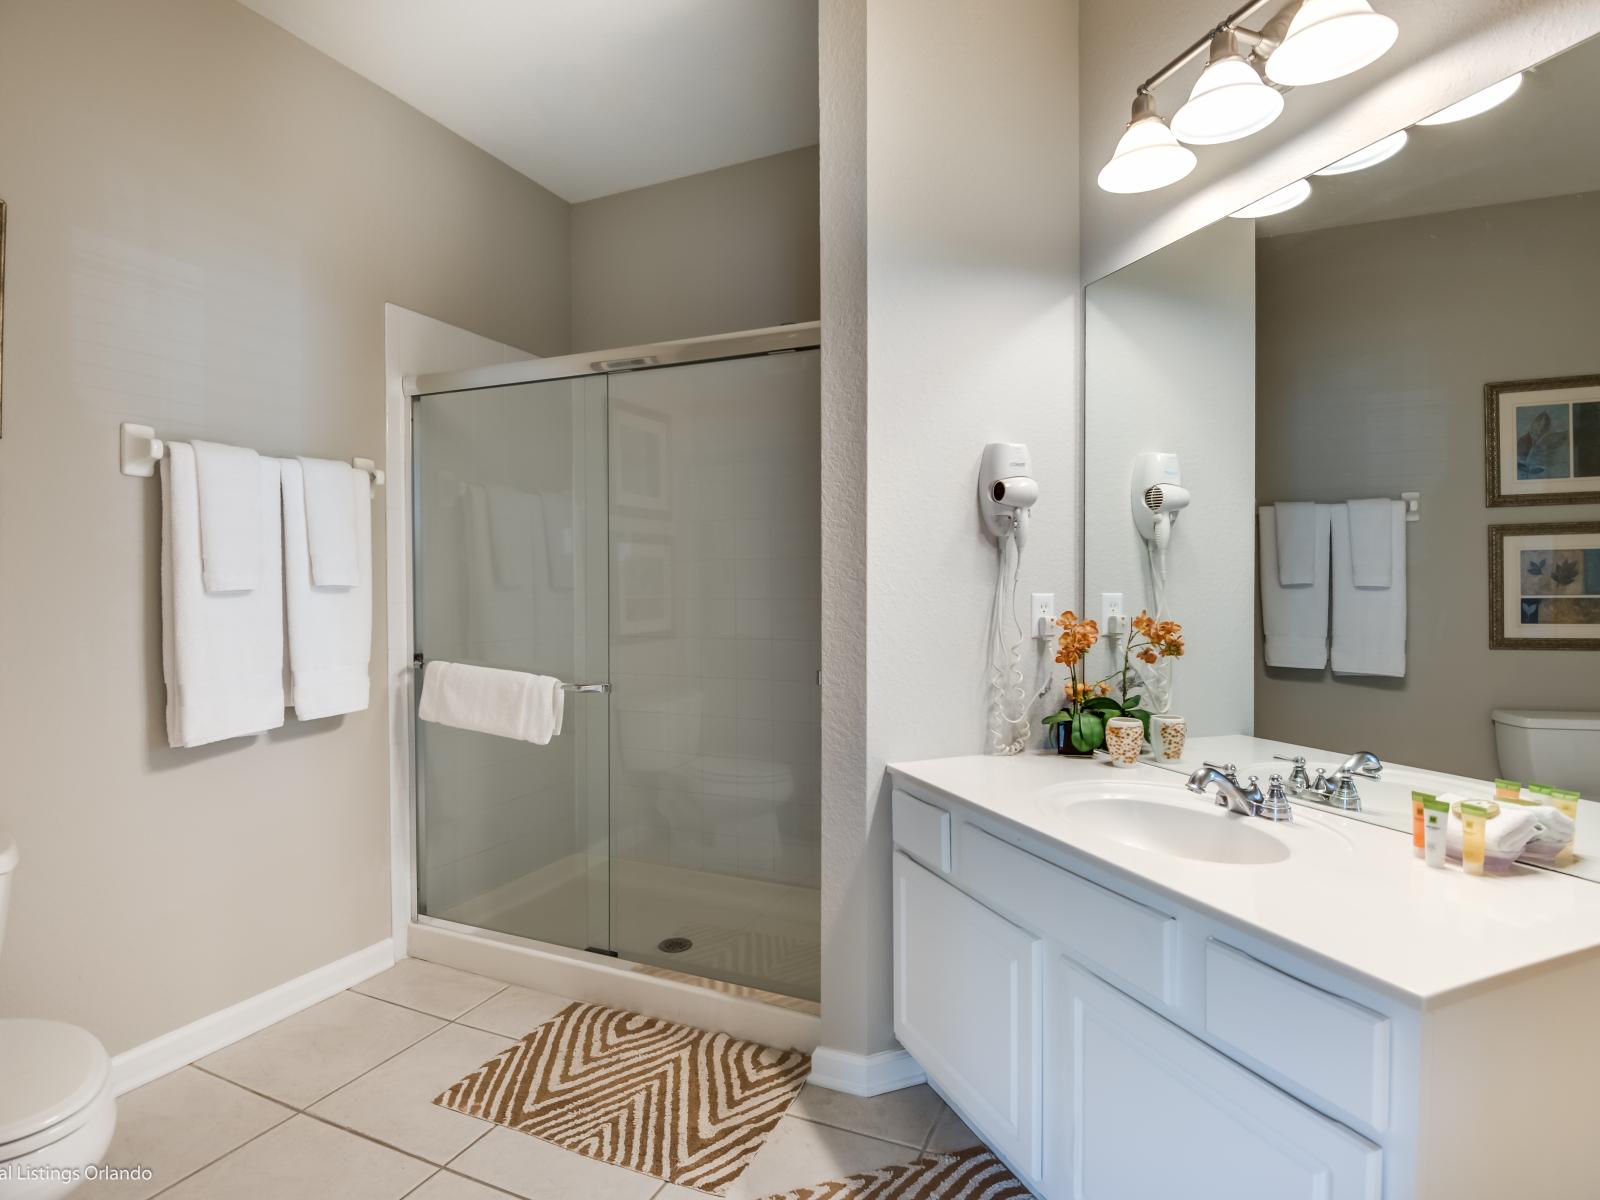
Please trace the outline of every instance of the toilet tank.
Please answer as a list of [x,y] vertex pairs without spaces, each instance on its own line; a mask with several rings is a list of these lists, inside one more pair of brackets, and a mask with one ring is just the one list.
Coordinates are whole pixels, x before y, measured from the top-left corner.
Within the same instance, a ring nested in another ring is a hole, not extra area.
[[14,839],[0,832],[0,949],[3,949],[4,936],[12,876],[19,860],[19,856]]
[[1492,714],[1501,776],[1522,782],[1578,791],[1587,799],[1600,800],[1600,712],[1529,710],[1495,710]]

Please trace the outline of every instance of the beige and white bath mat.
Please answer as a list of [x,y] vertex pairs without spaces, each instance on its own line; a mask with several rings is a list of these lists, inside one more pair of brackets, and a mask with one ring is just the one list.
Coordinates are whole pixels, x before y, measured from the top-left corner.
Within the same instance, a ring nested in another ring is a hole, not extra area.
[[981,1146],[951,1154],[931,1156],[791,1191],[765,1200],[1030,1200],[1031,1194],[992,1152]]
[[523,1132],[580,1154],[690,1188],[719,1195],[743,1172],[800,1090],[810,1069],[809,1056],[612,1008],[576,1002],[434,1099],[441,1106]]

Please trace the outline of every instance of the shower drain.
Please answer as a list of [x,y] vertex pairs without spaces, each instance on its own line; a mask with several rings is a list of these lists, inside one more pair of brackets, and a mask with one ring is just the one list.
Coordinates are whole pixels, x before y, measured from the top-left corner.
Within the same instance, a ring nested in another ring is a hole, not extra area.
[[658,943],[658,951],[669,954],[678,954],[692,949],[693,943],[691,939],[684,937],[670,937]]

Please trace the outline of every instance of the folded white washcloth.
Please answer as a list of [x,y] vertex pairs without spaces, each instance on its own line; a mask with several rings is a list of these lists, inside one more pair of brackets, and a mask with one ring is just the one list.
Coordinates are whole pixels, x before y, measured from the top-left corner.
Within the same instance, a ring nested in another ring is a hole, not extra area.
[[1352,504],[1334,505],[1331,514],[1331,667],[1337,674],[1400,677],[1406,675],[1407,579],[1404,504],[1398,501],[1379,501],[1386,506],[1390,535],[1386,543],[1390,561],[1390,587],[1362,587],[1355,582],[1351,526]]
[[420,720],[544,745],[561,732],[564,707],[564,694],[560,681],[552,677],[502,669],[439,661],[427,663],[418,714]]
[[1522,809],[1534,817],[1536,829],[1533,837],[1529,840],[1520,856],[1520,861],[1547,864],[1558,861],[1570,850],[1575,837],[1576,822],[1554,806],[1539,804]]
[[1327,665],[1329,653],[1329,558],[1331,507],[1327,505],[1314,505],[1312,577],[1309,586],[1282,586],[1278,556],[1278,528],[1275,506],[1261,506],[1258,511],[1260,574],[1265,660],[1268,666],[1320,670]]
[[203,583],[201,533],[195,455],[191,445],[169,442],[162,463],[162,560],[163,674],[167,691],[166,719],[169,743],[174,747],[191,747],[280,727],[284,723],[282,549],[277,461],[261,457],[257,465],[257,584],[249,591],[208,593]]
[[318,587],[357,587],[360,583],[359,548],[365,540],[357,532],[355,514],[368,508],[369,477],[346,462],[298,456],[296,462],[303,480],[304,509],[303,524],[310,555],[311,583]]
[[[1511,804],[1501,804],[1499,813],[1487,821],[1485,827],[1485,870],[1501,873],[1507,872],[1539,831],[1540,825],[1533,809]],[[1463,825],[1455,810],[1455,805],[1467,798],[1458,794],[1446,792],[1437,797],[1451,806],[1447,827],[1447,857],[1455,863],[1462,860]]]
[[200,549],[203,585],[207,593],[248,592],[257,586],[260,573],[261,490],[260,455],[249,448],[199,441],[191,442],[198,498]]
[[[372,623],[370,500],[365,475],[344,464],[334,464],[357,476],[361,486],[341,489],[347,522],[354,532],[355,580],[352,586],[323,586],[314,582],[316,559],[310,535],[316,524],[308,517],[312,494],[302,460],[290,459],[281,461],[284,534],[284,590],[286,598],[289,675],[288,699],[300,721],[365,710],[370,705],[370,663]],[[337,523],[329,512],[327,524]],[[325,499],[331,509],[334,496]]]
[[1398,502],[1380,498],[1348,501],[1350,541],[1351,576],[1355,587],[1383,589],[1393,586],[1392,543],[1394,535],[1393,511]]
[[1319,545],[1324,555],[1327,551],[1327,540],[1320,537],[1316,504],[1307,502],[1281,502],[1273,505],[1276,521],[1276,544],[1278,564],[1278,582],[1285,587],[1313,586],[1315,578],[1315,559]]

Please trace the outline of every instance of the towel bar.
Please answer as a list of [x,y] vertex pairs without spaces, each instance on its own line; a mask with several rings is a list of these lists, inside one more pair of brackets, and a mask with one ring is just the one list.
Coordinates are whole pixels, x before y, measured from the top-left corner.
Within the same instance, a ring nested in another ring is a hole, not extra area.
[[[135,477],[148,477],[154,474],[156,462],[165,456],[166,442],[157,436],[151,426],[125,422],[120,425],[121,455],[121,473]],[[351,460],[351,466],[368,474],[374,486],[382,486],[386,480],[385,472],[378,468],[373,459],[357,457]]]
[[[607,682],[593,682],[584,684],[566,683],[561,683],[561,690],[568,693],[591,694],[609,694],[611,690],[611,684]],[[422,669],[426,664],[422,655],[418,653],[413,656],[413,668]]]

